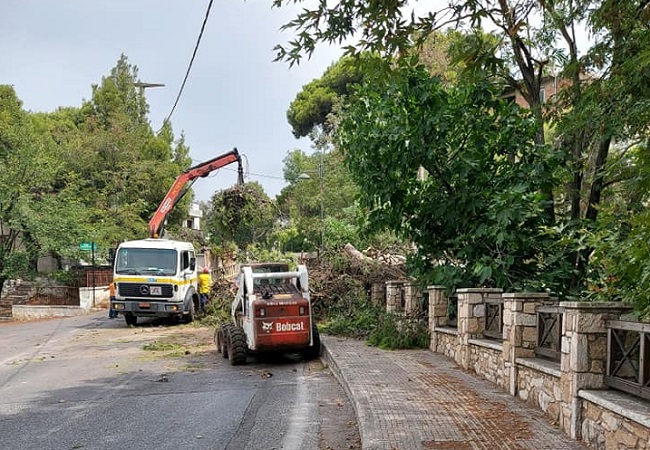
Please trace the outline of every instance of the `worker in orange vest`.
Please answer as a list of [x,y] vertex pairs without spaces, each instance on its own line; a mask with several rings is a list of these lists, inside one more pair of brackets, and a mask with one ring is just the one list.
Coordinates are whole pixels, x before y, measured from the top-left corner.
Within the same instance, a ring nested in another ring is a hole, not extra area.
[[114,310],[113,306],[113,302],[115,299],[115,283],[111,282],[107,288],[105,290],[109,290],[109,318],[117,318],[118,314],[116,310]]

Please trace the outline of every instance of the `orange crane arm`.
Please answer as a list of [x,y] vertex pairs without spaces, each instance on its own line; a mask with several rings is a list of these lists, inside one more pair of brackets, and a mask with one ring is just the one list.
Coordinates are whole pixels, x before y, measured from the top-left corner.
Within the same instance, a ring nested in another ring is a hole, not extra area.
[[235,162],[238,162],[238,183],[243,185],[243,168],[241,158],[237,149],[235,147],[233,150],[210,160],[199,164],[188,169],[177,177],[161,203],[149,222],[149,237],[153,238],[160,237],[165,219],[169,213],[182,198],[189,189],[197,177],[205,177],[213,171]]

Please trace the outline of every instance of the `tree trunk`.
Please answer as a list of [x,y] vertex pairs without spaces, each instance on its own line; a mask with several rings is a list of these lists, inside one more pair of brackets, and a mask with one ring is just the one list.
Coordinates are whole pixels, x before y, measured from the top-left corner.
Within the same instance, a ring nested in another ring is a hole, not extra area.
[[594,164],[594,177],[591,188],[587,210],[585,216],[587,220],[594,222],[596,221],[598,213],[598,207],[600,203],[604,184],[604,168],[608,155],[611,144],[611,137],[604,137],[599,144],[598,152]]

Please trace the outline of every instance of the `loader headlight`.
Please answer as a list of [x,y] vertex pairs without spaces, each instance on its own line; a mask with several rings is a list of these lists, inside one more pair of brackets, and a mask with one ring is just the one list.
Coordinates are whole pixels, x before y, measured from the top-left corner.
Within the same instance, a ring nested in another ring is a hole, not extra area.
[[266,316],[266,312],[264,307],[260,307],[258,310],[258,316],[260,317],[264,317]]

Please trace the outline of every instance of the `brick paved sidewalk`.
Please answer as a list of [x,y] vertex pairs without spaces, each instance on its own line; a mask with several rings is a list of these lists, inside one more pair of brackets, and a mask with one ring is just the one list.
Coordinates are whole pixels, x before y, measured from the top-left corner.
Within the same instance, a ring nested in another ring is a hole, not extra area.
[[413,450],[428,449],[451,450],[505,449],[558,450],[585,450],[585,446],[571,439],[549,423],[540,411],[509,395],[495,385],[463,371],[447,358],[426,350],[410,350],[386,351],[368,346],[362,341],[323,335],[323,357],[348,393],[357,413],[363,450]]

